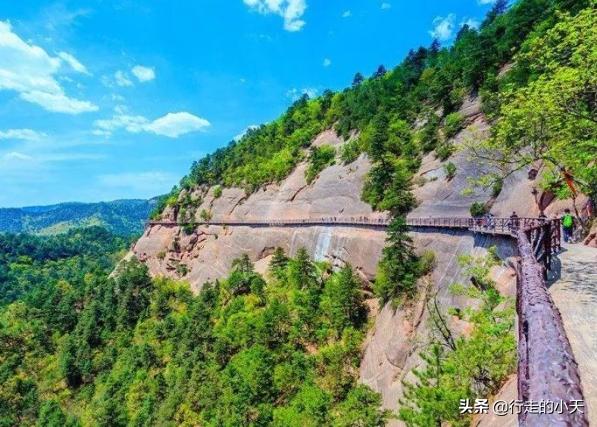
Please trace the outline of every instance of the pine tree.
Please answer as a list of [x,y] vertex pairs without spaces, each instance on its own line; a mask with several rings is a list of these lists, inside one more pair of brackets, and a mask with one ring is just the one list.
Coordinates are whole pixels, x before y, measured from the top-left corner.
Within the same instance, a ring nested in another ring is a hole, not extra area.
[[285,254],[283,249],[279,247],[276,247],[272,258],[270,262],[269,267],[273,274],[276,278],[280,279],[284,276],[288,263],[288,258]]
[[361,85],[361,84],[364,80],[364,76],[359,72],[357,72],[353,78],[352,87],[355,88]]
[[374,74],[374,78],[379,78],[384,76],[387,72],[387,71],[384,65],[382,64],[383,65],[379,65],[375,73]]
[[393,219],[388,228],[388,236],[386,240],[388,244],[383,251],[382,260],[379,265],[377,277],[374,286],[374,290],[377,296],[381,298],[382,302],[387,302],[404,294],[408,295],[414,293],[417,278],[419,274],[418,258],[414,252],[412,240],[407,234],[408,230],[404,217],[397,217]]
[[420,355],[426,366],[420,370],[412,370],[417,379],[417,383],[404,382],[404,397],[400,401],[399,419],[405,422],[407,426],[442,426],[444,422],[453,419],[446,411],[449,406],[450,402],[446,402],[446,391],[443,387],[442,380],[444,369],[445,349],[440,345],[436,343]]
[[359,328],[366,319],[366,309],[363,303],[363,298],[361,290],[362,285],[350,266],[346,266],[336,275],[332,279],[327,281],[322,298],[322,310],[329,319],[336,332],[336,337],[340,337],[344,328],[351,327]]

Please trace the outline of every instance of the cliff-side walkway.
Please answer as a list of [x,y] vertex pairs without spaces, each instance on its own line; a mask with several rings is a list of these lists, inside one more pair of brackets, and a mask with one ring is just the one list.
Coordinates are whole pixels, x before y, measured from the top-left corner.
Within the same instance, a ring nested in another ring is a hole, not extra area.
[[555,303],[559,310],[565,327],[568,338],[578,364],[583,387],[586,408],[590,420],[597,421],[597,276],[597,249],[577,244],[566,245],[558,258],[561,263],[561,270],[559,276],[551,279],[549,290]]
[[[548,270],[553,272],[559,261],[555,256],[560,250],[560,221],[537,218],[489,218],[485,219],[460,217],[430,218],[407,218],[406,225],[413,229],[465,229],[475,233],[508,235],[516,241],[520,258],[518,265],[517,310],[519,319],[518,350],[518,398],[527,404],[546,402],[564,402],[568,404],[584,400],[580,371],[564,323],[546,286],[545,277]],[[253,227],[300,227],[327,226],[387,228],[390,224],[390,219],[361,217],[356,218],[326,217],[299,219],[228,219],[186,223],[171,221],[150,221],[147,226],[166,226],[195,227],[203,225]],[[542,412],[529,412],[525,411],[518,413],[519,424],[525,426],[562,425],[589,426],[586,411]],[[581,325],[583,331],[576,341],[584,342],[586,331],[591,330],[590,319]],[[589,373],[583,375],[588,382],[595,383],[590,373],[592,368],[587,368]],[[590,347],[585,359],[592,353]],[[580,346],[580,351],[586,351]]]

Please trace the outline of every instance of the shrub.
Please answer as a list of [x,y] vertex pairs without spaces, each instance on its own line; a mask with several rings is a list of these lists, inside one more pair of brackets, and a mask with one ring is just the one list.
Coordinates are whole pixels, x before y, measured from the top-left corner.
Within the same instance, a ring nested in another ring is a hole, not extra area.
[[176,270],[177,274],[181,277],[183,277],[187,275],[189,270],[187,265],[182,263],[181,263],[176,266]]
[[442,161],[446,160],[451,156],[454,151],[454,149],[453,145],[447,143],[443,143],[435,149],[435,156]]
[[217,199],[222,196],[222,190],[221,186],[217,185],[219,186],[214,187],[213,194],[214,198]]
[[209,211],[205,209],[201,209],[203,210],[200,213],[200,218],[205,222],[206,222],[212,219],[212,213]]
[[450,162],[444,165],[444,172],[445,170],[447,180],[450,180],[454,178],[456,174],[457,168],[455,164],[451,162]]
[[503,181],[500,177],[500,179],[497,179],[492,186],[492,197],[496,198],[497,197],[498,197],[502,190],[503,185]]
[[193,233],[197,225],[195,224],[194,219],[191,219],[191,221],[184,224],[183,227],[183,232],[187,235],[189,235]]
[[480,217],[486,214],[488,210],[486,204],[479,202],[475,202],[471,204],[470,209],[470,213],[472,217]]
[[446,138],[452,138],[463,128],[464,120],[461,114],[457,112],[449,114],[445,117],[444,126],[444,131]]
[[436,262],[436,258],[435,253],[431,250],[425,250],[419,258],[418,263],[419,275],[425,275],[431,272],[435,268]]
[[418,134],[418,139],[421,145],[424,152],[429,152],[434,149],[435,149],[439,141],[438,135],[439,123],[440,121],[438,116],[431,112],[428,117],[426,123]]
[[306,181],[310,184],[322,170],[329,165],[333,164],[336,153],[335,149],[331,146],[327,145],[324,145],[320,147],[312,147],[309,158],[309,166],[305,173]]
[[344,164],[349,164],[355,161],[363,150],[361,144],[360,139],[358,138],[350,141],[346,143],[342,146],[340,154],[340,158]]

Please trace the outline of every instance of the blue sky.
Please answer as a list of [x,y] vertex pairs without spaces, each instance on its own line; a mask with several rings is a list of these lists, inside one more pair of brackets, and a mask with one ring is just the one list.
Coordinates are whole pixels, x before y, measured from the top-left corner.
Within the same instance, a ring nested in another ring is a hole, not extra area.
[[250,126],[274,119],[301,93],[317,94],[328,88],[337,90],[349,85],[356,71],[371,74],[380,63],[389,68],[399,63],[409,49],[430,44],[434,35],[448,45],[462,23],[477,24],[491,6],[491,0],[408,1],[404,0],[149,0],[112,0],[46,1],[26,0],[0,2],[0,207],[56,203],[66,201],[92,201],[149,197],[167,192],[188,170],[191,162],[225,144]]

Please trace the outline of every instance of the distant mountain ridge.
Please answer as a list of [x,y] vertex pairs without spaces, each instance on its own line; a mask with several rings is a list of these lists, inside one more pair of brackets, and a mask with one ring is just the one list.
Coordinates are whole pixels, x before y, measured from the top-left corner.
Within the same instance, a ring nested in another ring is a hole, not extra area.
[[148,218],[150,213],[157,203],[157,197],[148,200],[138,199],[126,199],[107,202],[89,203],[70,202],[44,206],[33,206],[18,208],[0,208],[0,232],[42,234],[40,235],[57,234],[62,233],[74,228],[97,225],[102,226],[114,233],[120,235],[130,235],[140,233],[143,229],[144,223]]

